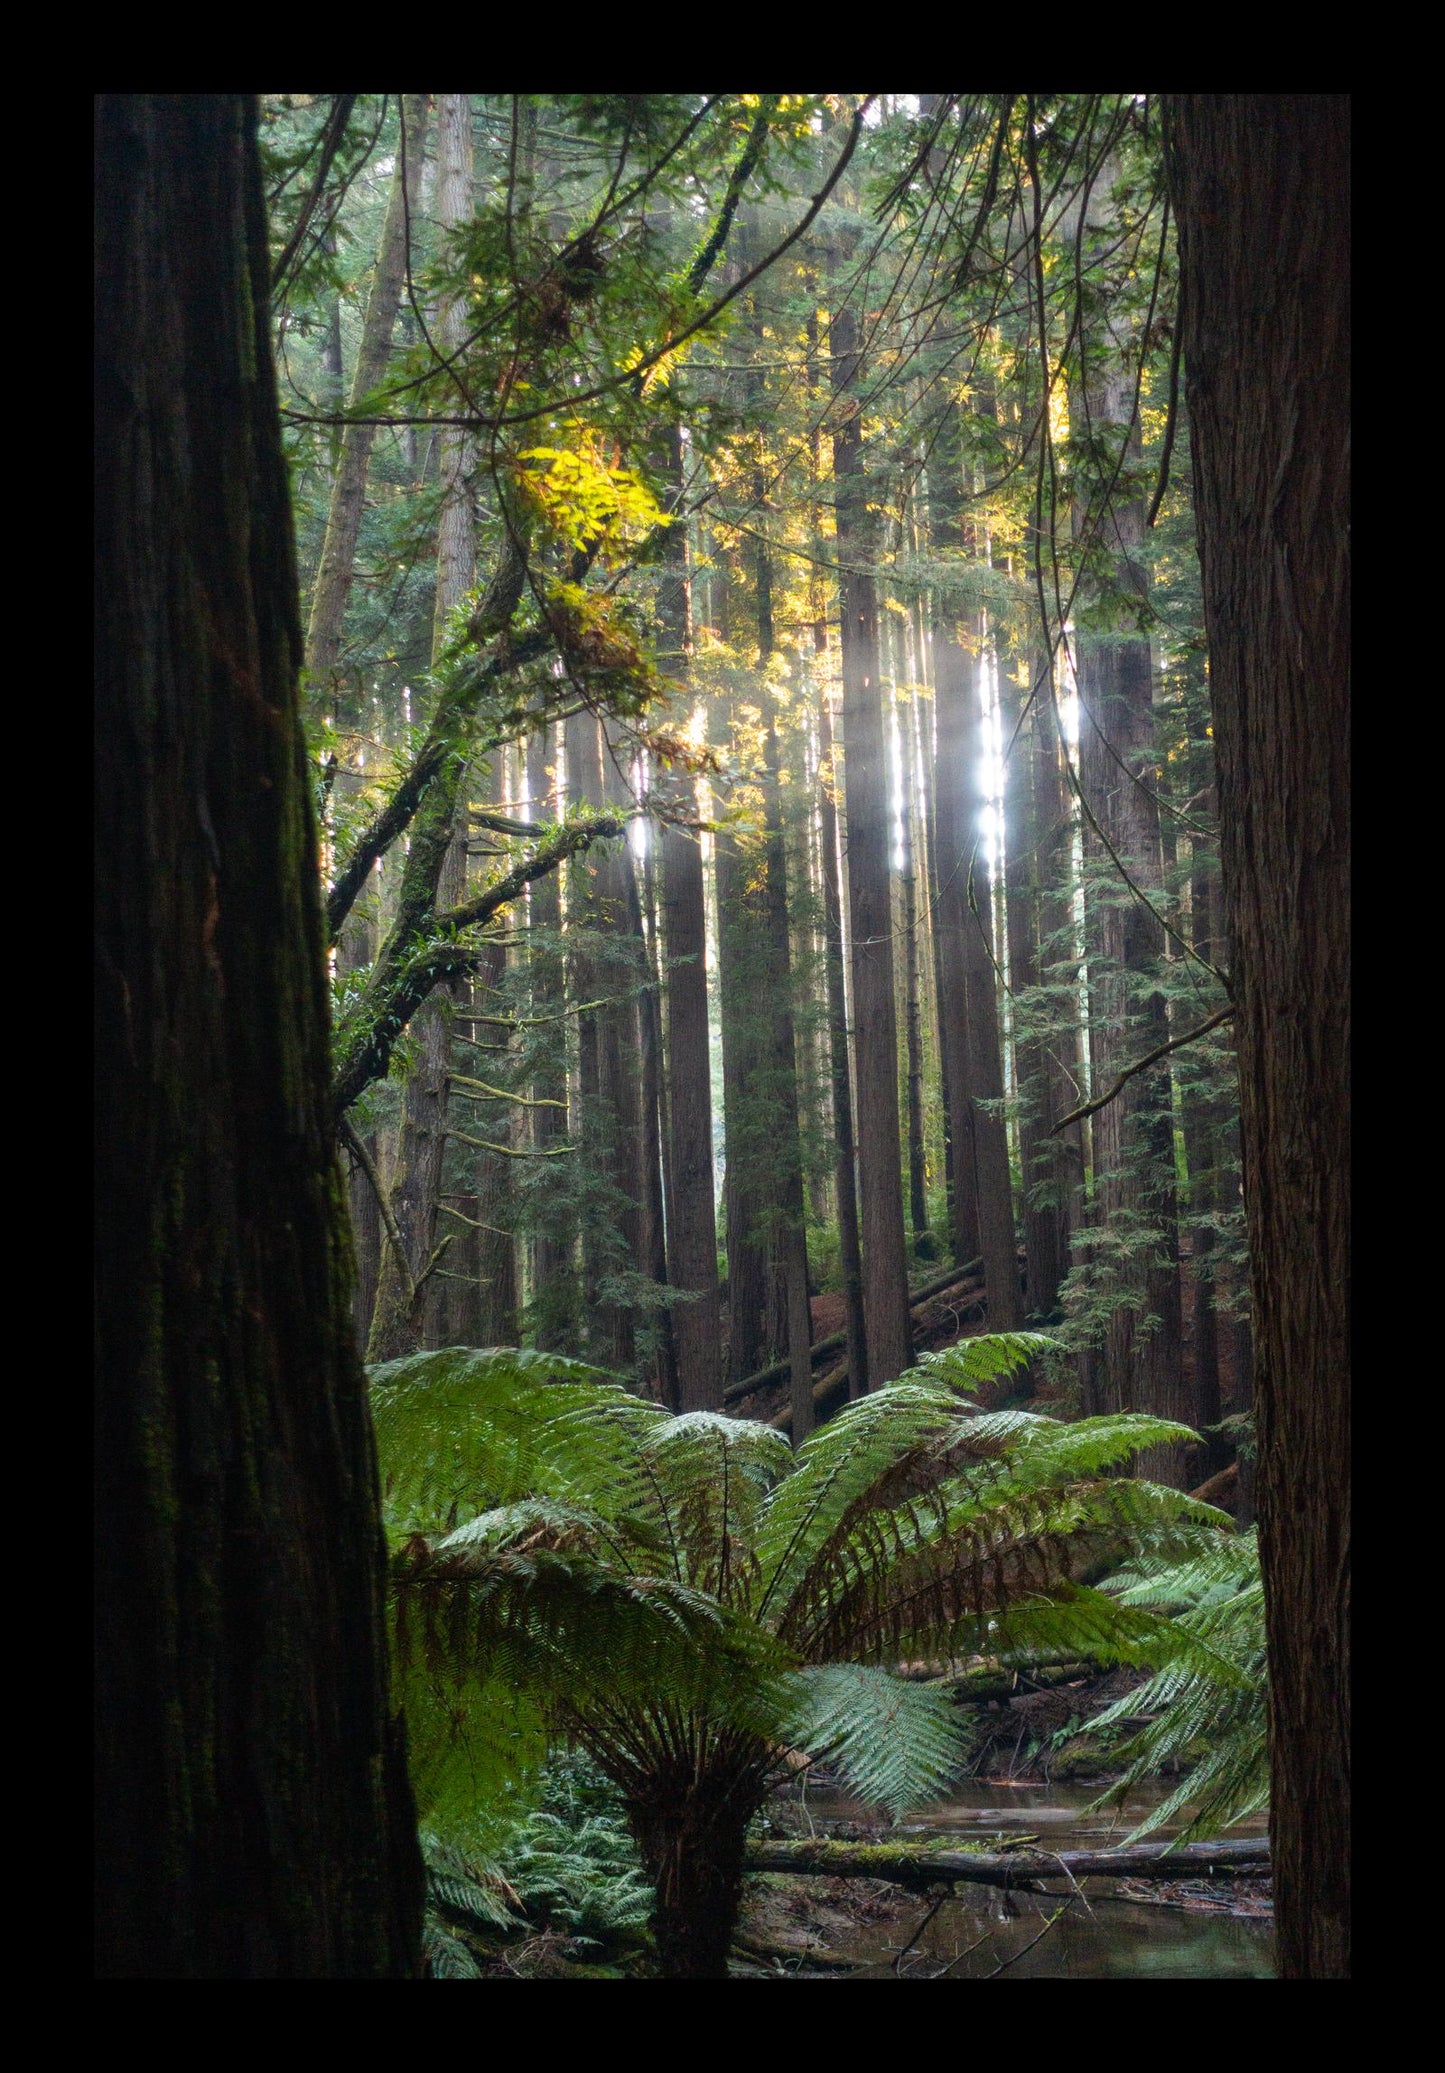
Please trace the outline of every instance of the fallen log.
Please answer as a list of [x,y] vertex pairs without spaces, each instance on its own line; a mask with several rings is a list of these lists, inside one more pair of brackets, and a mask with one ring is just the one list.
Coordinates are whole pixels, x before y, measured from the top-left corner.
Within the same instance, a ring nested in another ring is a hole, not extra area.
[[[783,1359],[728,1386],[724,1391],[722,1401],[725,1408],[770,1385],[787,1379],[790,1372],[789,1362]],[[910,1294],[909,1307],[913,1309],[975,1275],[983,1263],[980,1258],[952,1268],[922,1285]],[[810,1350],[810,1358],[815,1366],[829,1355],[842,1349],[846,1342],[846,1332],[839,1331],[816,1342]],[[815,1403],[819,1385],[815,1385]]]
[[882,1880],[921,1891],[952,1883],[975,1883],[1015,1889],[1035,1888],[1038,1881],[1101,1876],[1171,1880],[1200,1872],[1254,1877],[1270,1872],[1268,1839],[1258,1838],[1181,1845],[1147,1844],[1109,1851],[1070,1851],[1054,1853],[1028,1848],[989,1853],[922,1849],[911,1843],[864,1843],[824,1838],[758,1843],[749,1848],[746,1863],[749,1871]]
[[[846,1395],[849,1375],[846,1359],[830,1370],[812,1385],[815,1413],[830,1412],[837,1401]],[[981,1284],[970,1283],[960,1293],[966,1297],[956,1315],[960,1323],[983,1310],[985,1298]],[[787,1407],[768,1421],[772,1428],[790,1434],[792,1419],[791,1407]],[[913,1307],[925,1301],[921,1292]]]

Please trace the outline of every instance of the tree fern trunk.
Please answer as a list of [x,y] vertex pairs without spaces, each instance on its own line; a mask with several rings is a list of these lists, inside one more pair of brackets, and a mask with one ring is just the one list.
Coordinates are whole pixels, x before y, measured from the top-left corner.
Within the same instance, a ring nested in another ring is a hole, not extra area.
[[716,1776],[704,1771],[673,1788],[660,1786],[656,1797],[628,1803],[628,1821],[656,1896],[652,1923],[663,1977],[675,1979],[726,1979],[729,1953],[741,1903],[746,1829],[757,1804],[757,1795],[728,1771]]

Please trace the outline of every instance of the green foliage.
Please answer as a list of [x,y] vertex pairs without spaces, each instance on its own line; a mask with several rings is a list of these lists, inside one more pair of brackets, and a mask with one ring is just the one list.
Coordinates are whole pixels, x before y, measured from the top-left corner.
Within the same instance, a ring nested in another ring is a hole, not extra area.
[[1171,1613],[1176,1649],[1142,1688],[1132,1692],[1091,1723],[1091,1733],[1146,1719],[1119,1747],[1128,1767],[1098,1805],[1120,1804],[1137,1781],[1186,1760],[1193,1765],[1178,1787],[1131,1833],[1130,1842],[1147,1834],[1187,1808],[1193,1809],[1177,1840],[1201,1840],[1261,1809],[1268,1802],[1268,1774],[1264,1609],[1256,1533],[1250,1532],[1208,1547],[1181,1564],[1158,1554],[1127,1566],[1103,1586],[1121,1607]]
[[619,1808],[616,1792],[580,1752],[555,1757],[536,1782],[537,1803],[495,1829],[482,1845],[463,1850],[424,1830],[421,1839],[427,1878],[426,1949],[434,1977],[481,1977],[478,1951],[540,1931],[564,1931],[573,1952],[642,1942],[653,1897]]
[[457,1349],[411,1357],[372,1372],[377,1429],[391,1532],[398,1675],[412,1723],[419,1801],[433,1826],[470,1821],[538,1766],[548,1735],[575,1740],[630,1794],[641,1794],[680,1732],[732,1750],[764,1790],[792,1747],[829,1754],[857,1790],[897,1809],[935,1793],[962,1748],[945,1707],[889,1674],[902,1653],[1053,1648],[1115,1662],[1178,1664],[1188,1653],[1159,1614],[1081,1587],[1079,1573],[1105,1560],[1181,1558],[1211,1546],[1223,1516],[1175,1491],[1109,1472],[1139,1450],[1183,1437],[1182,1427],[1127,1413],[1066,1425],[1026,1412],[978,1413],[965,1399],[982,1379],[1024,1365],[1041,1347],[1037,1334],[968,1340],[846,1408],[795,1453],[771,1427],[707,1412],[674,1416],[555,1356]]

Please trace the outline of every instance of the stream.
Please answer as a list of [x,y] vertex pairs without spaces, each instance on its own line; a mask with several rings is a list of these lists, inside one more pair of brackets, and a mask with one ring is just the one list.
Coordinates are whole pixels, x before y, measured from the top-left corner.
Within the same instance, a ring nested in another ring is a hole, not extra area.
[[[1066,1883],[1056,1897],[961,1886],[929,1916],[930,1898],[891,1889],[885,1898],[851,1907],[841,1882],[799,1879],[784,1899],[769,1898],[758,1912],[761,1940],[796,1951],[796,1958],[772,1958],[771,1976],[882,1978],[1272,1978],[1273,1932],[1266,1887],[1251,1881],[1196,1879],[1173,1884],[1141,1881],[1132,1891],[1093,1878],[1065,1909]],[[1124,1808],[1088,1814],[1099,1786],[968,1780],[949,1797],[889,1830],[879,1812],[832,1790],[812,1790],[769,1809],[775,1833],[836,1832],[844,1824],[901,1835],[925,1833],[994,1844],[1027,1836],[1056,1850],[1118,1847],[1147,1810],[1169,1795],[1172,1784],[1141,1785]],[[1264,1833],[1267,1818],[1262,1814],[1229,1831],[1231,1837]],[[852,1886],[853,1894],[884,1893],[885,1889]],[[1166,1824],[1150,1840],[1177,1832]],[[755,1976],[770,1976],[762,1960]]]

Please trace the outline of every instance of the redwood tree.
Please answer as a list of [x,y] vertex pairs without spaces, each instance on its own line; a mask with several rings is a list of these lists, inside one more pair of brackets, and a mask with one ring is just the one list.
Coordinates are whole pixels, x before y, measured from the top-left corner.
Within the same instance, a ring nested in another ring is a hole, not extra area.
[[1252,1247],[1259,1514],[1271,1681],[1271,1822],[1280,1972],[1289,1979],[1346,1977],[1349,1965],[1349,719],[1349,104],[1343,95],[1185,95],[1166,103],[1180,232],[1185,362],[1218,769],[1222,875],[1239,1059],[1245,1196]]
[[271,353],[266,229],[251,96],[99,96],[97,100],[97,1185],[96,1294],[98,1507],[97,1646],[98,1971],[105,1978],[400,1978],[417,1973],[422,1882],[399,1726],[389,1714],[382,1618],[384,1551],[365,1385],[350,1321],[352,1266],[329,1100],[326,963],[315,836],[297,698],[302,647],[291,524]]

